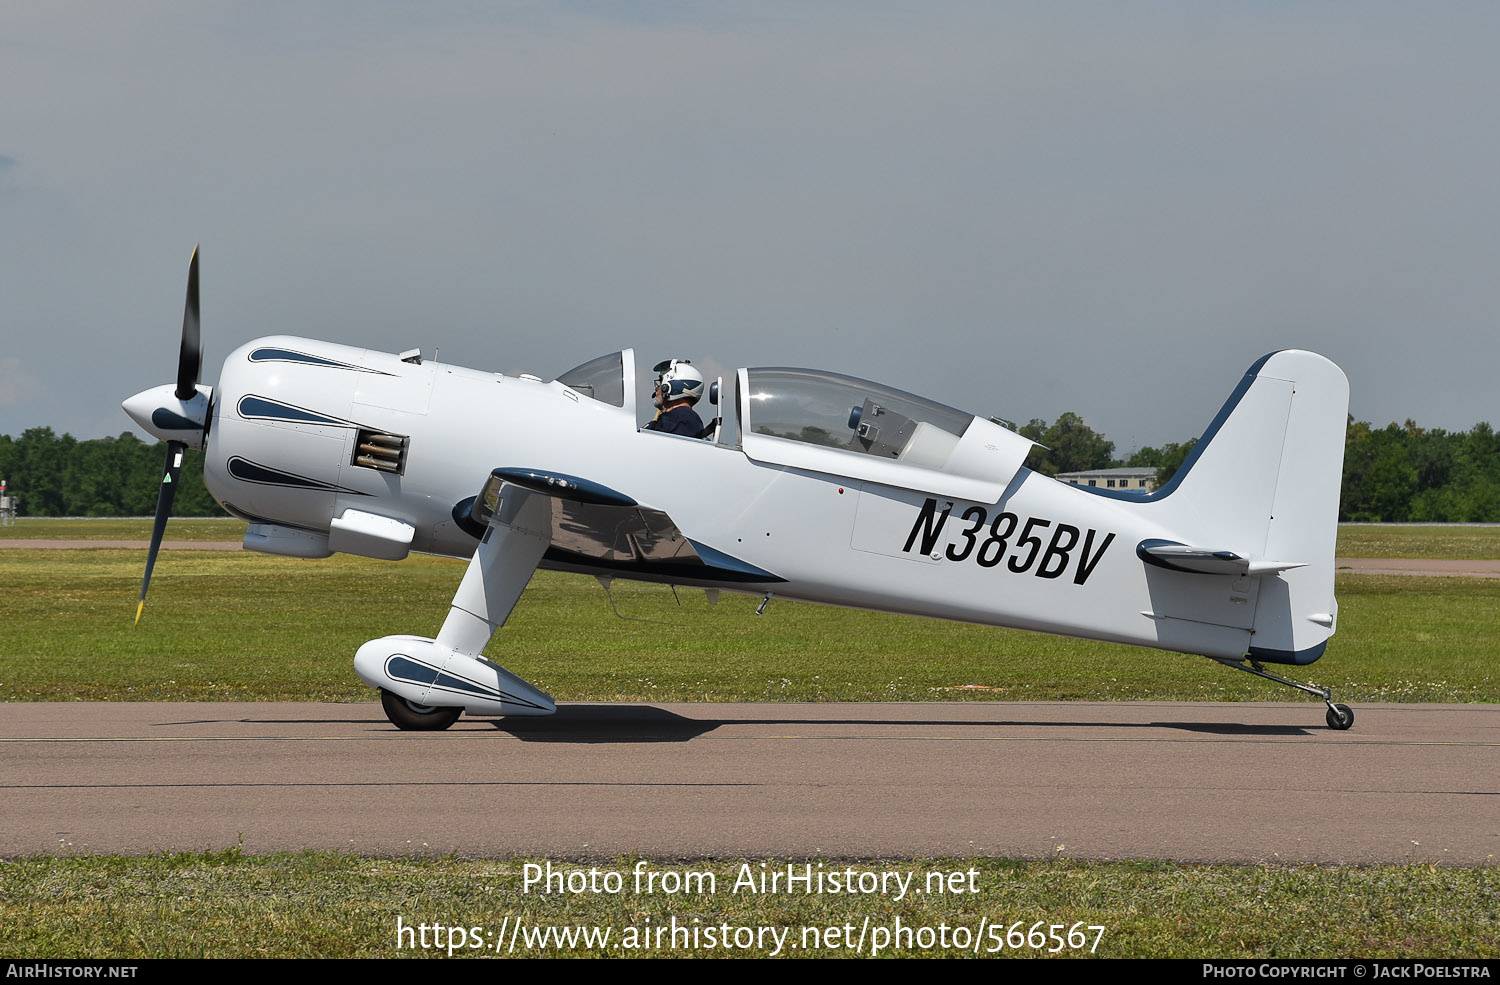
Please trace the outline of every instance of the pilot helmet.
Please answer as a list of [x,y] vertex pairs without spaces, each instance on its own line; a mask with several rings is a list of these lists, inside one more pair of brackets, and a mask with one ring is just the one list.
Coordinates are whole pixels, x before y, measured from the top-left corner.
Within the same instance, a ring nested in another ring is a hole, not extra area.
[[657,399],[664,403],[669,403],[686,400],[695,405],[701,398],[704,391],[704,380],[700,372],[691,365],[689,360],[681,359],[668,359],[655,365],[654,370],[657,374],[654,386],[660,391]]

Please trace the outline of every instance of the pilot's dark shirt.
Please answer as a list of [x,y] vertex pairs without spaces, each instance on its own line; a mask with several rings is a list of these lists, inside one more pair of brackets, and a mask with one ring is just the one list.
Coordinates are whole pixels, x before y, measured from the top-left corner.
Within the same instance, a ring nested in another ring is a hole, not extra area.
[[685,403],[662,413],[659,417],[645,425],[645,429],[697,438],[703,428],[702,420],[693,408]]

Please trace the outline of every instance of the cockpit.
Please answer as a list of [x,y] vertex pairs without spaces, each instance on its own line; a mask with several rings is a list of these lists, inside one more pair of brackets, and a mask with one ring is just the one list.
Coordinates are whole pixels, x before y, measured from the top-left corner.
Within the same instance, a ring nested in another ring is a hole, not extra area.
[[[837,373],[801,368],[772,367],[741,369],[734,375],[732,400],[722,399],[723,380],[710,381],[707,407],[698,408],[706,422],[717,418],[721,423],[703,443],[742,452],[751,460],[993,503],[1022,465],[1032,442],[994,422],[899,389]],[[623,409],[635,420],[638,384],[633,351],[628,349],[591,360],[559,376],[556,380],[580,395]]]

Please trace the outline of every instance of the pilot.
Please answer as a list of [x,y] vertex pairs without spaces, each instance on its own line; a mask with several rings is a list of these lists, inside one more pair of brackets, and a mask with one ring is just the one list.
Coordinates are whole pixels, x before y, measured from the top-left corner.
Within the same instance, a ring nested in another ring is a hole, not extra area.
[[703,433],[704,424],[693,407],[703,395],[705,384],[702,376],[686,359],[669,359],[656,364],[654,370],[657,374],[652,402],[659,410],[657,416],[645,425],[646,429],[697,438]]

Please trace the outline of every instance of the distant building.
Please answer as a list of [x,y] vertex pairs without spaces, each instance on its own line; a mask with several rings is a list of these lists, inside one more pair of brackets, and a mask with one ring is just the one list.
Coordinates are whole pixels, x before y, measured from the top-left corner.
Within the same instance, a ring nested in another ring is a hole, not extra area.
[[1143,493],[1152,491],[1155,486],[1156,468],[1109,468],[1103,469],[1056,474],[1055,479],[1076,485]]

